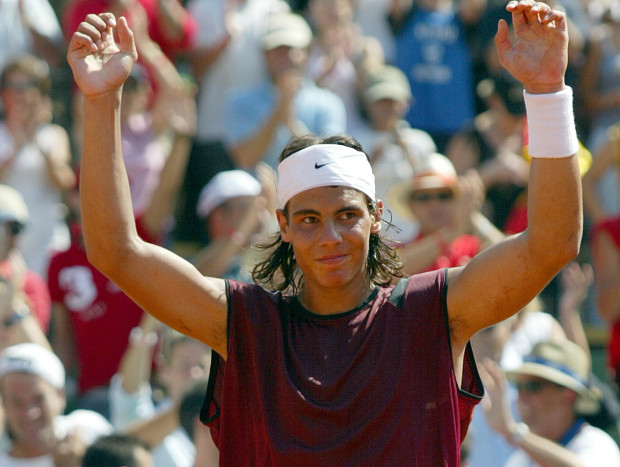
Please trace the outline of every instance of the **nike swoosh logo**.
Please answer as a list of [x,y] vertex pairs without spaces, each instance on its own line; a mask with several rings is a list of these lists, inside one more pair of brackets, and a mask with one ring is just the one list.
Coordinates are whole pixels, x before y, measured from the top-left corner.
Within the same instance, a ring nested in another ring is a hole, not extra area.
[[316,169],[320,169],[320,168],[333,163],[341,160],[345,158],[359,157],[359,153],[355,153],[351,154],[346,154],[342,155],[335,159],[328,160],[325,162],[315,162],[314,167]]

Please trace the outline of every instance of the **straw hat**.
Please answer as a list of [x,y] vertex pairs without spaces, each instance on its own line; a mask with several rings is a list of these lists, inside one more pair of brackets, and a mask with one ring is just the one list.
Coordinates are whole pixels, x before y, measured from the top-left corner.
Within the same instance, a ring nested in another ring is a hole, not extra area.
[[507,378],[514,381],[518,376],[523,375],[538,377],[575,391],[579,396],[575,408],[576,412],[584,414],[593,413],[598,409],[601,396],[600,392],[597,388],[589,386],[590,361],[583,349],[570,340],[562,339],[563,340],[541,342],[534,346],[530,354],[525,358],[521,366],[513,370],[506,371]]
[[458,178],[456,171],[451,161],[445,156],[439,153],[431,153],[420,162],[414,169],[414,173],[411,179],[404,181],[393,186],[388,193],[388,201],[393,210],[406,219],[415,219],[415,218],[409,206],[409,201],[412,193],[423,190],[443,189],[448,188],[455,191]]

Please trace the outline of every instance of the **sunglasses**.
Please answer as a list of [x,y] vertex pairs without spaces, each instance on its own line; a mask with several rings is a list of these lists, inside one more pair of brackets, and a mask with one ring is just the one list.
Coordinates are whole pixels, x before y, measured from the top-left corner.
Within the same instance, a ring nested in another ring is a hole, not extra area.
[[432,200],[447,201],[452,200],[455,194],[451,191],[439,191],[441,192],[429,193],[413,193],[409,196],[411,201],[420,202],[425,203],[423,202],[428,202]]
[[531,394],[535,394],[540,392],[544,389],[549,386],[558,386],[553,383],[548,381],[538,380],[529,380],[531,381],[517,382],[515,383],[518,393]]

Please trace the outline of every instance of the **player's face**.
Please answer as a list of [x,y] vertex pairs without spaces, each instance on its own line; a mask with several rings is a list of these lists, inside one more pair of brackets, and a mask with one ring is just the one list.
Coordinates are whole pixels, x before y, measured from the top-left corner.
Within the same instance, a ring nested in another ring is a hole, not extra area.
[[359,191],[343,187],[321,187],[302,192],[291,199],[288,204],[288,217],[278,214],[283,241],[291,242],[297,263],[304,275],[305,287],[328,288],[340,287],[346,290],[347,286],[358,284],[360,280],[367,281],[367,260],[370,234],[380,232],[380,220],[371,215],[367,206],[365,196]]

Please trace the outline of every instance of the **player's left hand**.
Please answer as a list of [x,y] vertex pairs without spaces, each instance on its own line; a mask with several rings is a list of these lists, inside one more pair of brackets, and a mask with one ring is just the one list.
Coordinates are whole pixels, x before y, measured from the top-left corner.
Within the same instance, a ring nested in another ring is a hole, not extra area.
[[565,13],[553,9],[545,3],[528,0],[512,1],[508,3],[506,9],[512,13],[512,24],[515,36],[511,39],[508,25],[505,20],[500,20],[495,40],[498,51],[500,63],[517,79],[521,82],[526,90],[531,93],[546,93],[560,91],[564,86],[564,76],[568,61],[568,33]]

